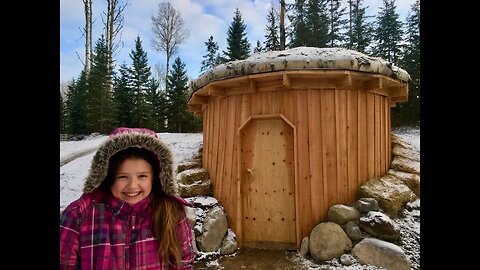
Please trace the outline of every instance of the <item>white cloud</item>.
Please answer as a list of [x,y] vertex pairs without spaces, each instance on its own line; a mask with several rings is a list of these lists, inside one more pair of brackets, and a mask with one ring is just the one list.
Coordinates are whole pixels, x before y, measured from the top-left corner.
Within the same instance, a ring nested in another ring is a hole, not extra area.
[[83,1],[75,0],[60,0],[60,19],[61,23],[66,22],[75,23],[84,21],[84,13],[78,11],[82,11],[84,10],[84,6],[82,2]]

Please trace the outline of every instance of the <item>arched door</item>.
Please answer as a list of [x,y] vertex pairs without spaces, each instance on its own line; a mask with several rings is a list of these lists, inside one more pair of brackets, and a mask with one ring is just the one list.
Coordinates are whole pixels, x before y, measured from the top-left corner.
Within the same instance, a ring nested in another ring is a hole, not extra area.
[[270,118],[253,118],[243,126],[240,132],[241,175],[242,229],[242,242],[244,246],[258,246],[283,249],[296,249],[295,212],[295,188],[294,129],[280,117]]

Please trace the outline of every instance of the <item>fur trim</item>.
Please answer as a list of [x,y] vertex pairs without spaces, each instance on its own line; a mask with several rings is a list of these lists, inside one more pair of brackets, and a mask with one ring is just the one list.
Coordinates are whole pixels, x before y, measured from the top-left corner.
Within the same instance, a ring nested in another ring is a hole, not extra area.
[[135,147],[144,148],[151,151],[156,154],[160,162],[160,170],[159,177],[163,191],[168,195],[173,197],[178,196],[178,185],[173,173],[173,159],[171,151],[166,144],[161,141],[160,139],[146,133],[133,131],[126,131],[117,135],[112,136],[100,146],[93,158],[90,169],[85,181],[83,191],[87,193],[92,191],[98,187],[104,180],[108,171],[108,162],[111,156],[124,149],[131,147]]

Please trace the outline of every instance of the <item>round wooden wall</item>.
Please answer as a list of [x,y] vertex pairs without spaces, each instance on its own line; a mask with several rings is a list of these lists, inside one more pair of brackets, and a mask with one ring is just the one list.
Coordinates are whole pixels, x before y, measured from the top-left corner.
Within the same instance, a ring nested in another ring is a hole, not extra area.
[[253,75],[212,82],[193,94],[189,103],[190,109],[203,116],[203,167],[207,169],[213,182],[213,195],[224,205],[229,223],[237,235],[241,246],[269,245],[289,249],[298,248],[302,239],[319,223],[326,220],[328,208],[335,204],[349,204],[356,200],[359,186],[368,180],[386,174],[391,161],[390,120],[390,107],[406,99],[408,92],[407,84],[382,75],[349,71],[309,71],[287,71]]

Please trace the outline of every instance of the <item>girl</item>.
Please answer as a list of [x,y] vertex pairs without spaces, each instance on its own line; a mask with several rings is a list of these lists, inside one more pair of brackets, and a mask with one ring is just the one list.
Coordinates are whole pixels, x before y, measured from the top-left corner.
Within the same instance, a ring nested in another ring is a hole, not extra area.
[[171,152],[165,144],[157,138],[156,133],[147,129],[117,128],[99,148],[94,156],[89,173],[84,184],[83,194],[63,211],[60,217],[60,269],[193,269],[194,253],[192,243],[192,233],[183,205],[190,205],[178,195],[178,187],[173,175]]

